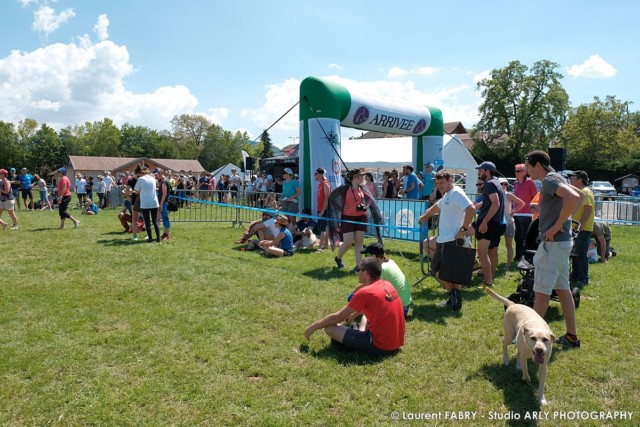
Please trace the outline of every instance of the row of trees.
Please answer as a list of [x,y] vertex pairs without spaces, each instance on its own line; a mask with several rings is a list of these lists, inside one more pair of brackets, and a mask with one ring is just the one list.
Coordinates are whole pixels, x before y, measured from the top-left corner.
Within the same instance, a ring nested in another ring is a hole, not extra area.
[[[567,94],[561,83],[563,76],[558,71],[559,65],[547,60],[540,60],[530,68],[517,61],[510,62],[506,67],[493,70],[489,77],[477,83],[483,100],[479,108],[480,120],[471,132],[475,142],[472,153],[477,159],[494,161],[500,170],[509,171],[528,151],[554,146],[567,148],[567,169],[587,169],[593,179],[607,179],[640,171],[640,112],[631,110],[631,102],[623,101],[611,96],[572,108]],[[261,135],[258,143],[253,143],[245,133],[227,131],[200,115],[185,114],[172,118],[172,131],[157,131],[144,126],[122,125],[119,129],[109,117],[101,121],[66,127],[57,131],[45,124],[39,125],[34,119],[26,119],[16,124],[0,121],[1,167],[25,167],[44,174],[66,163],[69,155],[198,159],[207,170],[212,170],[229,162],[240,163],[243,148],[252,157],[261,158],[273,156],[271,142],[267,131]]]
[[561,84],[562,75],[558,71],[559,65],[547,60],[537,61],[530,69],[518,61],[511,61],[506,67],[492,70],[491,76],[477,83],[483,99],[479,108],[480,120],[471,133],[475,143],[472,154],[478,158],[494,161],[500,170],[511,171],[514,164],[520,163],[527,152],[537,149],[547,150],[550,146],[567,148],[567,169],[583,169],[589,171],[591,178],[608,180],[630,173],[640,173],[640,112],[630,110],[631,102],[619,100],[614,96],[608,96],[603,100],[597,97],[590,103],[571,108],[568,95]]
[[257,143],[252,142],[246,133],[228,131],[199,115],[185,115],[173,117],[171,123],[173,131],[157,131],[144,126],[122,125],[119,129],[110,118],[82,125],[69,126],[57,131],[45,124],[39,125],[34,119],[25,119],[16,124],[0,121],[1,167],[26,167],[31,171],[45,174],[67,163],[70,155],[125,157],[141,157],[175,159],[198,159],[206,170],[211,170],[231,162],[239,165],[242,160],[241,150],[245,150],[253,157],[269,157],[273,156],[270,138],[267,132],[263,133]]

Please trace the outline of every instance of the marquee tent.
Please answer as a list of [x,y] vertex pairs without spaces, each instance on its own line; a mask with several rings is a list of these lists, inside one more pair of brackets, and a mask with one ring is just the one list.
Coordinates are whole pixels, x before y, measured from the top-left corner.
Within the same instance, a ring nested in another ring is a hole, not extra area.
[[218,182],[219,178],[222,174],[227,175],[231,175],[231,170],[235,168],[237,172],[240,177],[244,180],[245,174],[242,172],[240,167],[236,166],[232,163],[227,163],[226,165],[222,166],[215,170],[211,172],[214,177],[216,178],[216,182]]
[[[412,137],[390,137],[386,138],[354,139],[343,141],[341,156],[348,168],[360,168],[390,170],[394,168],[400,170],[404,164],[412,164]],[[444,159],[444,167],[457,173],[473,177],[473,183],[478,172],[475,168],[478,164],[457,135],[445,135],[443,155]],[[466,186],[466,192],[471,195],[476,193],[475,186]]]

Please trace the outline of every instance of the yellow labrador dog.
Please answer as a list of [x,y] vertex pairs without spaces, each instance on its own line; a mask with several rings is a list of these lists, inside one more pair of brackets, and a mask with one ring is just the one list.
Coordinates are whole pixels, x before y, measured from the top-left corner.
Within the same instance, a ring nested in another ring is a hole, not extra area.
[[547,405],[544,393],[548,364],[552,353],[552,346],[555,341],[555,337],[548,325],[533,309],[527,306],[515,303],[495,293],[490,288],[484,288],[487,293],[506,307],[504,318],[503,359],[503,364],[508,366],[508,358],[507,347],[516,337],[517,356],[516,369],[522,369],[523,375],[522,379],[529,384],[530,380],[526,361],[531,358],[539,367],[538,401],[540,405]]

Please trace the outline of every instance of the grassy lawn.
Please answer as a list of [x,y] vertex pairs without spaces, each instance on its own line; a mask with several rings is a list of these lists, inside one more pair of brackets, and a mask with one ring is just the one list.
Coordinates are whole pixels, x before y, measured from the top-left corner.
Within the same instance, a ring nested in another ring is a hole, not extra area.
[[[515,367],[515,347],[508,367],[501,366],[502,306],[473,286],[463,290],[464,307],[459,314],[434,306],[445,294],[431,277],[413,288],[414,308],[407,325],[406,346],[397,356],[380,359],[334,349],[325,335],[318,331],[307,345],[302,333],[307,324],[343,306],[357,276],[334,269],[333,253],[299,253],[289,258],[273,259],[237,250],[233,243],[241,234],[227,223],[174,223],[172,240],[159,244],[135,243],[122,231],[114,210],[85,218],[79,228],[58,231],[58,213],[18,211],[21,229],[0,233],[3,250],[0,272],[0,425],[396,425],[390,414],[397,410],[402,423],[421,425],[640,425],[640,364],[638,358],[640,295],[639,227],[613,227],[613,245],[620,254],[607,265],[591,265],[591,284],[585,287],[577,318],[582,349],[570,351],[554,349],[545,392],[550,405],[541,408],[536,404],[537,368],[530,364],[533,384],[523,384]],[[414,283],[421,276],[416,243],[389,241],[390,253]],[[560,419],[575,416],[575,411],[634,411],[631,420]],[[558,303],[552,302],[546,318],[557,337],[566,331]],[[517,272],[500,275],[495,290],[505,296],[515,291]],[[445,420],[446,414],[456,411],[475,412],[475,420]],[[548,419],[537,422],[522,419],[535,411],[548,411]],[[438,412],[441,419],[412,421],[405,418]],[[344,258],[349,269],[354,265],[352,250]],[[519,422],[494,419],[507,416],[521,416]]]

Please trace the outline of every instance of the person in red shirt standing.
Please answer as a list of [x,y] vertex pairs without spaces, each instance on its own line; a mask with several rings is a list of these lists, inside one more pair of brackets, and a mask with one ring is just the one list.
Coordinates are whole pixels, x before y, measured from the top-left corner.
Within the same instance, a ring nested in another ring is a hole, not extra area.
[[513,215],[516,228],[514,239],[516,243],[515,260],[520,260],[524,253],[526,240],[529,227],[532,221],[533,216],[533,212],[530,207],[530,204],[538,192],[535,182],[528,176],[524,163],[515,165],[515,171],[516,179],[514,183],[514,189],[513,194],[517,197],[525,202],[525,206]]
[[316,204],[318,220],[318,230],[320,233],[320,242],[317,252],[322,252],[323,249],[329,249],[328,241],[327,226],[327,221],[319,218],[326,218],[328,215],[328,202],[331,191],[331,186],[324,175],[326,171],[324,168],[318,167],[315,172],[315,178],[318,183]]
[[67,171],[66,168],[63,167],[58,170],[59,177],[58,178],[58,194],[60,199],[59,204],[59,214],[61,221],[59,229],[65,229],[65,220],[70,219],[74,224],[74,228],[77,228],[80,223],[80,221],[76,219],[67,212],[68,206],[71,200],[71,185],[69,180],[66,175]]
[[[382,268],[379,260],[374,257],[368,257],[361,260],[358,269],[360,285],[356,288],[348,303],[340,310],[321,319],[308,326],[303,333],[308,341],[317,329],[324,329],[325,333],[334,340],[348,347],[375,355],[385,355],[394,353],[404,345],[405,325],[404,314],[401,299],[391,283],[380,279]],[[356,318],[360,314],[364,315],[357,330],[339,323],[343,322],[348,323]]]

